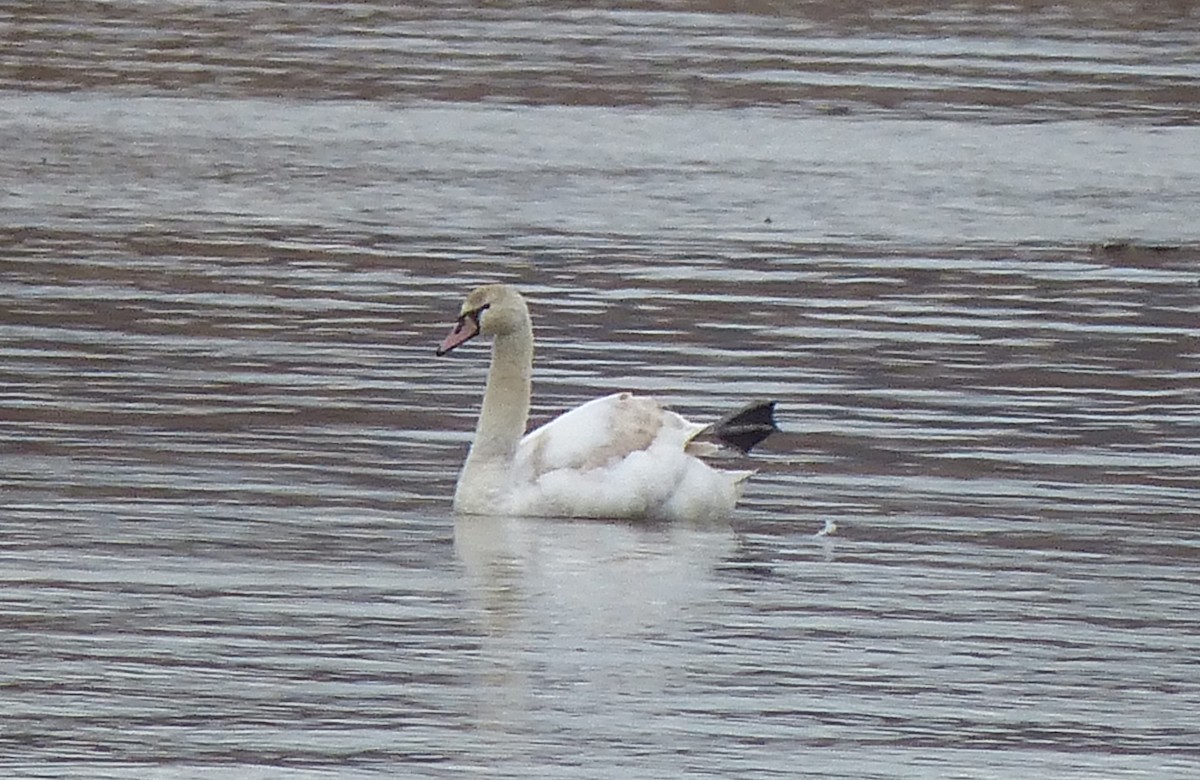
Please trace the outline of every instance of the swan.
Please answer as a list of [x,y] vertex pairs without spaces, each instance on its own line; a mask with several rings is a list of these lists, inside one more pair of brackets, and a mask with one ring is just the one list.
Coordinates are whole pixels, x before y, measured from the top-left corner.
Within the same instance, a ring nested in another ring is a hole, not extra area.
[[527,303],[515,286],[489,283],[470,292],[452,329],[436,349],[441,357],[479,335],[493,338],[490,366],[476,432],[454,492],[453,509],[462,515],[508,515],[679,521],[720,521],[729,517],[752,470],[718,470],[699,458],[717,453],[722,443],[746,452],[774,430],[773,402],[756,402],[710,426],[692,422],[645,396],[619,392],[586,402],[531,432],[525,433],[530,406],[533,348],[533,331]]

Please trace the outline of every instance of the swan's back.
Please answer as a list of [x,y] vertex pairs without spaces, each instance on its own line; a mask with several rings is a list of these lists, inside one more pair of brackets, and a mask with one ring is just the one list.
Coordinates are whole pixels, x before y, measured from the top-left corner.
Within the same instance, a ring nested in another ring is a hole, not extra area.
[[593,400],[572,410],[525,436],[519,444],[512,475],[515,481],[510,510],[513,514],[678,520],[711,520],[728,517],[741,492],[743,482],[753,472],[716,470],[689,452],[689,442],[706,428],[663,408],[652,398],[620,393]]

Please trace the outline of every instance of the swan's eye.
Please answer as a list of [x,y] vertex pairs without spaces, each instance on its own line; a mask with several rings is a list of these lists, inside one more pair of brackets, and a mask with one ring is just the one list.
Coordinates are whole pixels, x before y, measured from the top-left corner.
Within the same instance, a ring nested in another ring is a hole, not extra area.
[[467,312],[463,316],[463,318],[470,318],[474,323],[477,328],[480,327],[480,321],[483,311],[489,308],[491,304],[485,304],[477,308]]

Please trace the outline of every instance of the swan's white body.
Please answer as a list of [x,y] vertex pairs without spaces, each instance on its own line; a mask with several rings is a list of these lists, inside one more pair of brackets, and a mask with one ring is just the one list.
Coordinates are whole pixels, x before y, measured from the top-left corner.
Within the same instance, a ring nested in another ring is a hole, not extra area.
[[459,513],[696,521],[714,521],[729,517],[751,472],[715,469],[697,457],[713,447],[693,439],[706,428],[662,407],[651,398],[619,393],[595,399],[524,435],[530,403],[533,338],[527,307],[519,292],[506,285],[488,285],[474,290],[464,305],[457,325],[441,344],[441,355],[478,334],[494,336],[492,359],[476,434],[457,484],[453,506]]
[[520,439],[512,459],[477,459],[473,448],[459,481],[455,496],[455,510],[467,513],[498,513],[529,516],[551,516],[710,521],[728,517],[740,495],[743,482],[753,472],[716,470],[689,452],[689,442],[705,428],[659,406],[653,399],[621,393],[595,399],[562,415]]

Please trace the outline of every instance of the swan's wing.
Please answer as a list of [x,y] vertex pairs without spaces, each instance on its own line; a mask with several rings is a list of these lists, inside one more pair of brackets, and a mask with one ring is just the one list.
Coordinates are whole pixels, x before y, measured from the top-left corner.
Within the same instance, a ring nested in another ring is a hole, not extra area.
[[546,473],[564,469],[585,472],[608,466],[635,453],[666,447],[682,452],[688,441],[705,428],[664,409],[653,399],[628,393],[618,393],[593,400],[567,412],[525,436],[520,443],[516,459],[517,472],[526,480],[535,480]]
[[517,514],[589,517],[705,520],[727,517],[749,472],[720,471],[712,468],[689,453],[689,441],[705,428],[659,406],[654,400],[622,393],[590,401],[527,435],[520,444],[516,458],[511,509]]

